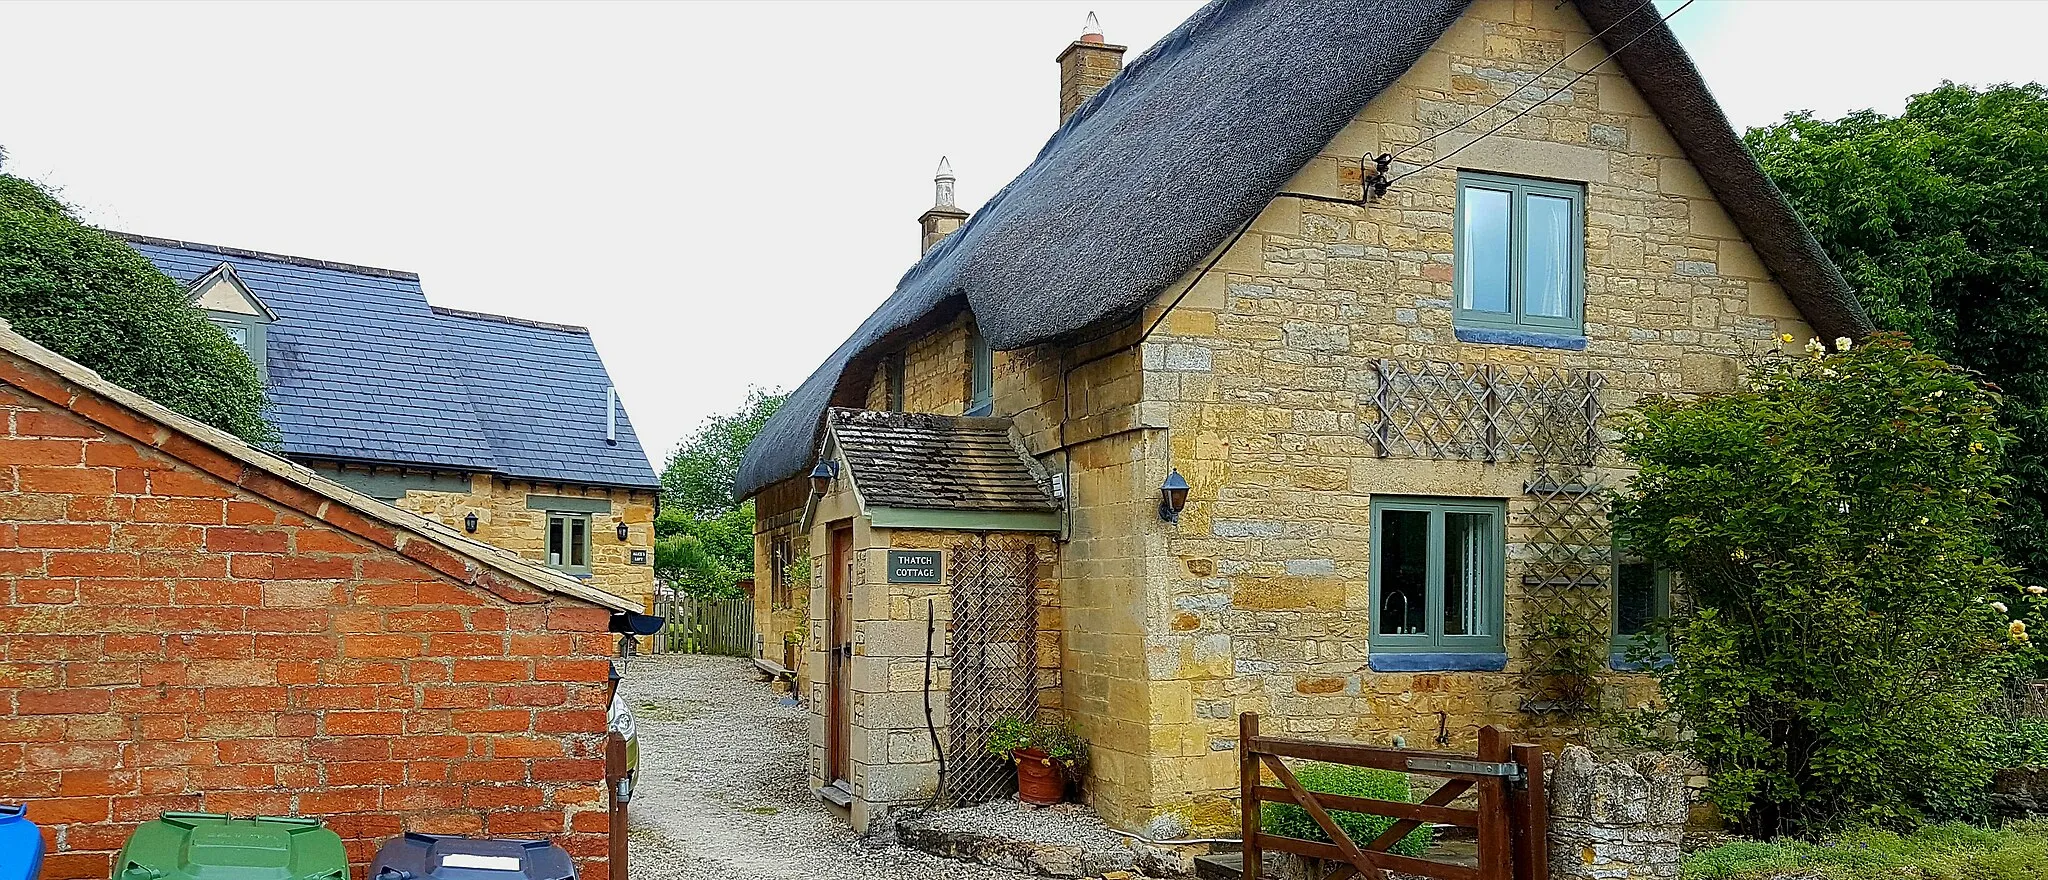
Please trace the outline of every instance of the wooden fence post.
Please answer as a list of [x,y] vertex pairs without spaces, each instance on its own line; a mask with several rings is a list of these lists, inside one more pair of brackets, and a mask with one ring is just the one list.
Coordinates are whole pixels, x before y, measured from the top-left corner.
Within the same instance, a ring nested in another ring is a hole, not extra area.
[[1258,790],[1261,779],[1259,760],[1255,750],[1255,743],[1259,735],[1259,716],[1255,713],[1241,713],[1239,745],[1240,756],[1241,798],[1242,877],[1258,880],[1261,870],[1261,849],[1259,839],[1261,824],[1261,814]]
[[1512,747],[1514,761],[1522,768],[1524,784],[1512,799],[1516,808],[1512,814],[1514,829],[1516,880],[1550,880],[1548,834],[1549,817],[1543,749],[1539,745],[1517,744]]
[[626,741],[615,732],[606,737],[605,753],[606,781],[609,790],[608,835],[608,868],[610,880],[628,880],[628,845],[629,834],[626,802],[620,798],[620,787],[626,775]]

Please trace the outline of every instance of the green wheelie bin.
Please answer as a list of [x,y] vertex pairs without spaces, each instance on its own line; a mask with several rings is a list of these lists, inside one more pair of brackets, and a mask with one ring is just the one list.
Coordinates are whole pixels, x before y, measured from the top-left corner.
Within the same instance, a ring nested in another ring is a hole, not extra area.
[[186,812],[165,812],[157,819],[142,824],[132,833],[112,867],[111,880],[348,880],[348,867],[341,838],[316,818],[258,816],[241,818],[221,814]]

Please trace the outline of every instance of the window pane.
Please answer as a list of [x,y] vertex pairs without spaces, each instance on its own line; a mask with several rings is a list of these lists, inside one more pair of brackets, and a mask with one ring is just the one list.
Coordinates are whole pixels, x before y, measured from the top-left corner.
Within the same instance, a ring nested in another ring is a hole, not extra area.
[[1616,636],[1621,637],[1635,636],[1647,631],[1657,615],[1657,588],[1654,565],[1646,562],[1625,562],[1616,565]]
[[571,567],[583,567],[587,565],[587,548],[589,519],[583,517],[569,518],[570,532],[568,550]]
[[1526,254],[1524,269],[1525,315],[1563,318],[1571,315],[1573,269],[1571,261],[1574,226],[1571,199],[1532,194],[1527,198]]
[[1468,186],[1461,192],[1463,219],[1460,277],[1463,283],[1461,307],[1465,309],[1505,313],[1509,311],[1509,226],[1511,193]]
[[1450,512],[1445,514],[1444,567],[1444,635],[1488,635],[1485,595],[1487,576],[1487,544],[1491,516],[1481,513]]
[[1381,554],[1379,579],[1380,591],[1377,631],[1382,634],[1424,634],[1425,626],[1429,531],[1429,513],[1422,511],[1389,510],[1382,513],[1380,527]]
[[565,520],[559,516],[549,518],[547,554],[549,564],[557,566],[563,565],[565,538]]

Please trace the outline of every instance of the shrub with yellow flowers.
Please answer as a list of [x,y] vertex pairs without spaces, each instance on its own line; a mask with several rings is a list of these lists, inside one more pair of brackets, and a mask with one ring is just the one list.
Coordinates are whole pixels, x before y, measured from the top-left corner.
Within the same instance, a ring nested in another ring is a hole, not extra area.
[[1658,634],[1672,662],[1655,666],[1662,692],[1684,735],[1682,743],[1710,768],[1712,797],[1723,813],[1752,835],[1818,834],[1861,823],[1910,825],[1927,818],[1970,814],[1981,802],[1991,768],[1983,759],[1985,708],[2034,650],[2025,619],[2048,590],[2025,590],[1999,557],[1995,540],[2002,497],[2011,489],[1998,464],[2009,435],[1998,423],[1996,391],[1896,335],[1878,334],[1860,342],[1819,342],[1755,363],[1736,392],[1649,402],[1623,425],[1623,447],[1641,469],[1614,506],[1615,528],[1625,545],[1677,575],[1681,602]]

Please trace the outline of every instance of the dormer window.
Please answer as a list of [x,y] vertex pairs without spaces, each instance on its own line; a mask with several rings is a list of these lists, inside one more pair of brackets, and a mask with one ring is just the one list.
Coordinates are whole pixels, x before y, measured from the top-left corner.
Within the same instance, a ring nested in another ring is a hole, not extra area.
[[276,315],[240,278],[231,264],[221,263],[192,283],[188,289],[189,301],[204,312],[209,321],[221,329],[247,355],[262,379],[267,382],[267,327],[278,320]]

